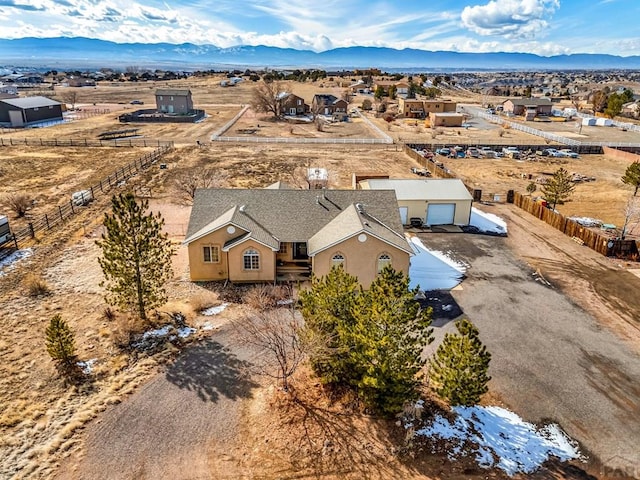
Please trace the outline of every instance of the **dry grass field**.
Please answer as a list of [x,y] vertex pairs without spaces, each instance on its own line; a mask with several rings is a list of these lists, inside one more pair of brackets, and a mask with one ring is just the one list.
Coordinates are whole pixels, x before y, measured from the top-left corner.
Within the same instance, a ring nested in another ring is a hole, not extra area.
[[[0,384],[0,478],[49,478],[66,455],[79,449],[83,426],[109,405],[121,401],[177,351],[171,345],[154,357],[138,356],[121,351],[116,345],[127,323],[124,319],[109,320],[103,315],[105,307],[95,241],[101,234],[100,220],[109,207],[109,197],[103,196],[59,228],[37,238],[31,246],[33,254],[0,277]],[[0,133],[3,138],[93,138],[105,131],[139,126],[142,139],[173,140],[177,147],[162,158],[168,168],[162,171],[156,166],[129,180],[123,188],[151,187],[151,208],[166,217],[166,228],[177,245],[183,238],[190,209],[179,203],[175,180],[188,171],[210,166],[219,171],[219,184],[230,187],[259,188],[281,180],[303,188],[305,167],[322,167],[328,169],[331,188],[350,188],[352,172],[381,172],[397,178],[411,178],[410,168],[419,166],[397,146],[238,144],[208,143],[210,136],[251,100],[252,83],[246,81],[234,87],[219,87],[219,78],[144,84],[114,84],[79,90],[80,109],[111,108],[110,112],[47,128]],[[103,178],[151,149],[137,148],[67,148],[14,146],[0,148],[0,214],[8,209],[2,198],[9,192],[27,192],[36,202],[30,214],[37,215],[76,191]],[[600,156],[590,156],[562,165],[569,170],[595,176],[597,181],[577,186],[573,201],[559,207],[563,213],[594,216],[618,224],[621,204],[630,191],[617,181],[627,164]],[[59,312],[75,330],[80,359],[96,359],[92,383],[82,388],[68,387],[58,378],[44,348],[43,332],[50,317]],[[115,117],[123,111],[132,110],[131,99],[142,99],[146,107],[153,104],[155,88],[191,88],[196,107],[204,108],[211,116],[199,124],[120,124]],[[544,175],[560,165],[506,160],[450,160],[446,165],[475,187],[501,193],[510,188],[523,191],[529,181],[521,178],[521,174]],[[183,247],[175,258],[175,277],[169,286],[170,302],[163,310],[184,311],[189,322],[198,322],[198,307],[217,303],[217,295],[188,281],[185,253]],[[443,143],[475,143],[538,142],[535,138],[507,130],[500,138],[496,129],[485,130],[473,128],[444,131],[436,141]],[[260,135],[308,136],[320,135],[311,125],[284,125],[248,115],[229,131],[260,123]],[[310,101],[316,91],[340,95],[343,87],[329,80],[315,84],[291,84],[292,91]],[[331,124],[323,136],[375,136],[359,121],[344,125]],[[414,125],[397,121],[388,133],[398,139],[415,134],[419,139],[427,135]],[[50,293],[31,297],[28,287],[36,280],[43,281]],[[372,118],[386,132],[386,121]],[[207,141],[206,147],[197,148],[196,141]]]

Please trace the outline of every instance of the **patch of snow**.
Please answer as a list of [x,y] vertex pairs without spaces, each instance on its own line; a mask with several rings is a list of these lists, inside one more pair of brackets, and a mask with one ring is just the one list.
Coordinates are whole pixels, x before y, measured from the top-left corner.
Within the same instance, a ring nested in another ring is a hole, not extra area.
[[229,305],[229,303],[223,303],[217,306],[211,307],[201,311],[200,313],[205,316],[210,316],[217,315],[223,312]]
[[142,335],[142,340],[146,340],[152,338],[162,337],[168,335],[169,332],[172,327],[172,325],[166,325],[162,327],[161,328],[147,331]]
[[6,275],[6,271],[10,271],[14,268],[16,263],[31,256],[33,252],[31,248],[17,250],[1,260],[0,261],[0,276]]
[[[532,473],[551,457],[555,457],[563,461],[580,457],[576,443],[563,432],[557,424],[551,424],[539,428],[532,424],[524,421],[516,414],[503,408],[492,406],[486,407],[476,406],[474,407],[453,407],[456,417],[453,423],[441,416],[437,416],[430,426],[416,431],[417,435],[459,441],[448,454],[453,460],[461,454],[475,454],[478,465],[484,468],[498,467],[511,476],[519,473]],[[463,446],[468,447],[463,452]]]
[[177,329],[177,334],[179,338],[186,338],[190,336],[192,334],[196,332],[196,328],[188,327],[189,326]]
[[417,237],[411,237],[409,240],[414,250],[415,256],[411,257],[409,270],[410,282],[410,288],[415,288],[419,286],[421,290],[427,291],[432,290],[450,290],[459,284],[464,276],[466,268],[462,263],[455,261],[442,252],[428,249]]
[[279,305],[289,305],[295,302],[294,301],[293,299],[286,299],[284,300],[279,300],[276,302],[278,306]]
[[507,235],[507,224],[502,218],[490,213],[484,212],[472,206],[470,220],[470,224],[483,232],[489,232],[503,235]]
[[208,322],[206,323],[204,323],[201,328],[204,331],[210,331],[219,328],[218,326],[215,326]]
[[580,217],[574,216],[572,217],[568,217],[569,220],[572,220],[577,223],[583,226],[588,227],[599,227],[604,223],[600,220],[589,217]]
[[80,367],[84,374],[87,375],[91,374],[93,367],[97,360],[96,358],[85,361],[80,361],[75,364],[79,367]]

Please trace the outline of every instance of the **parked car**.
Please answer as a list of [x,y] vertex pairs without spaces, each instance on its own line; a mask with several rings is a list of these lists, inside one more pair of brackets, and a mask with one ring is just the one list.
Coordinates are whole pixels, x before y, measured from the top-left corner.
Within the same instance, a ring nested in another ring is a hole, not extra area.
[[578,153],[573,151],[570,149],[562,149],[558,152],[563,155],[562,156],[570,158],[579,158],[579,154]]
[[412,167],[411,170],[411,172],[417,175],[422,176],[430,177],[432,173],[425,169],[415,168],[417,167]]
[[502,155],[497,152],[489,147],[480,147],[479,150],[480,155],[485,158],[498,158]]
[[450,156],[451,154],[451,149],[449,148],[438,148],[435,153],[444,156]]
[[516,159],[520,158],[520,151],[516,148],[518,147],[505,147],[501,150],[505,157]]
[[467,149],[466,154],[468,157],[475,158],[480,158],[481,155],[479,150],[478,149],[474,147],[471,147]]
[[135,105],[143,105],[144,103],[143,101],[139,100],[132,100],[130,103],[130,104]]

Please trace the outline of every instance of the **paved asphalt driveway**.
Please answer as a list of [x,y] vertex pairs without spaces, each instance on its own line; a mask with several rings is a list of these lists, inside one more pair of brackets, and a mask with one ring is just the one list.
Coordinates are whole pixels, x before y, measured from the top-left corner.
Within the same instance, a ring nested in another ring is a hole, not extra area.
[[[481,338],[492,354],[491,372],[493,389],[499,392],[507,405],[527,420],[535,422],[555,421],[589,451],[592,460],[597,457],[602,463],[626,466],[635,464],[640,470],[640,358],[622,341],[556,289],[535,281],[530,268],[511,253],[504,238],[464,234],[425,234],[420,236],[428,248],[451,252],[450,256],[469,264],[468,277],[462,284],[462,290],[451,292],[465,314],[479,327]],[[446,331],[455,331],[453,322],[436,329],[436,342],[429,348],[434,348]]]

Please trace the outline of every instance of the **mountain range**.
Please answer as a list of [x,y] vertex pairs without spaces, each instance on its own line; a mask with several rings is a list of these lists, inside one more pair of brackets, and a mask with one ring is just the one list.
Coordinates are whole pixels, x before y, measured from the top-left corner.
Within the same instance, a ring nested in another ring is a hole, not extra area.
[[106,67],[121,68],[128,66],[188,70],[246,67],[253,68],[315,68],[330,69],[379,68],[389,71],[429,71],[448,70],[452,71],[559,70],[629,69],[640,69],[640,56],[625,57],[601,54],[576,54],[545,57],[527,53],[470,53],[408,49],[399,50],[385,47],[347,47],[318,52],[266,46],[242,46],[223,48],[212,45],[153,43],[116,43],[102,40],[79,37],[0,39],[0,64],[17,66],[64,69],[80,69]]

